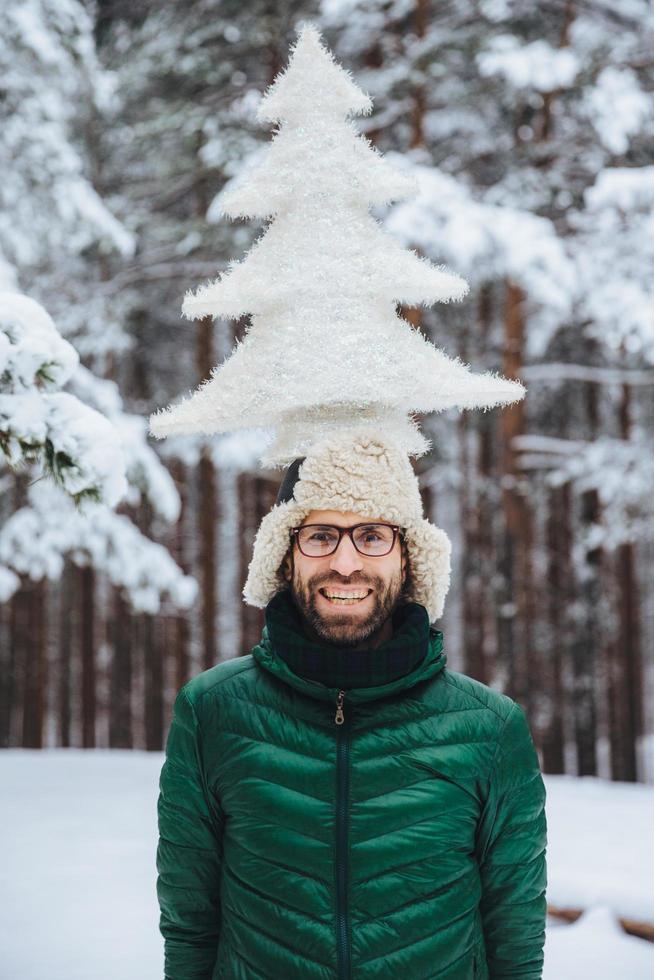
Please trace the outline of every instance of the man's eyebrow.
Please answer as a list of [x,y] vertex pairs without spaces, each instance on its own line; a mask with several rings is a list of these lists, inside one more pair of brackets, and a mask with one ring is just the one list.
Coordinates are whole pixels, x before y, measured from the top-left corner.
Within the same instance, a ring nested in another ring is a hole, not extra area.
[[381,520],[377,520],[371,519],[372,520],[356,521],[348,525],[339,525],[329,521],[314,521],[300,524],[299,527],[312,526],[321,526],[341,528],[346,527],[363,526],[378,525],[393,526],[390,522],[386,522]]

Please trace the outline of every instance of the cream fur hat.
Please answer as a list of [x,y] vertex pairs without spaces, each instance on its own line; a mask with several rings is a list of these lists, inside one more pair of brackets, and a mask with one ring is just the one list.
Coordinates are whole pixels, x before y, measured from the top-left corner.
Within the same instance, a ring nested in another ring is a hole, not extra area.
[[290,531],[314,509],[355,512],[366,518],[380,518],[403,527],[410,565],[412,588],[409,599],[425,606],[431,623],[442,615],[445,596],[449,588],[451,544],[445,532],[424,518],[418,482],[405,450],[388,439],[369,431],[339,432],[314,445],[301,463],[291,499],[277,503],[263,519],[257,532],[243,595],[248,604],[263,608],[276,593],[287,586],[280,567],[290,545]]

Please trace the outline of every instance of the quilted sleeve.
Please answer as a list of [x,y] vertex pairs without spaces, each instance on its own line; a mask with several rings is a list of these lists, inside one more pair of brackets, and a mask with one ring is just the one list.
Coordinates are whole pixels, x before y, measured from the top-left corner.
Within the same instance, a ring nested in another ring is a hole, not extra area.
[[519,704],[514,703],[505,722],[496,752],[491,774],[489,792],[479,824],[478,847],[482,892],[480,904],[490,980],[517,978],[523,980],[541,980],[543,970],[546,914],[546,857],[547,829],[545,809],[546,793],[537,755],[524,711]]
[[183,687],[176,698],[166,746],[166,757],[160,774],[158,803],[157,894],[160,910],[160,930],[164,939],[165,980],[210,980],[216,959],[220,927],[220,882],[223,818],[219,806],[206,785],[202,763],[200,730],[195,710]]

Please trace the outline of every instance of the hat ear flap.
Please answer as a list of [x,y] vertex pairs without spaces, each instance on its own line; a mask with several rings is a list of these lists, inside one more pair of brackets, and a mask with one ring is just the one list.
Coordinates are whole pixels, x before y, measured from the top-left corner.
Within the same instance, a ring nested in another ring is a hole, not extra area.
[[293,501],[273,506],[269,513],[264,516],[255,537],[252,559],[248,569],[248,575],[242,593],[246,603],[259,608],[264,608],[273,595],[288,584],[279,570],[290,545],[290,530],[310,512]]
[[425,606],[431,623],[440,618],[443,613],[445,598],[449,590],[451,575],[451,542],[444,530],[424,519],[407,525],[405,534],[410,560],[412,584],[409,599]]

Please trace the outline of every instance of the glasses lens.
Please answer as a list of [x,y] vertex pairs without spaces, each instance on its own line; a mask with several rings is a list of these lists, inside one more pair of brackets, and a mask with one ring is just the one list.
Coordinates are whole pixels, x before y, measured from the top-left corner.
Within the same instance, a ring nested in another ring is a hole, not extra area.
[[300,527],[298,537],[298,543],[301,551],[307,556],[316,557],[327,555],[334,551],[337,546],[339,538],[338,532],[335,528],[328,526],[319,526],[315,525],[307,527]]
[[378,556],[386,554],[390,551],[393,545],[394,535],[393,529],[389,526],[384,524],[372,524],[357,528],[354,532],[353,536],[355,545],[360,552],[366,555],[374,556]]

